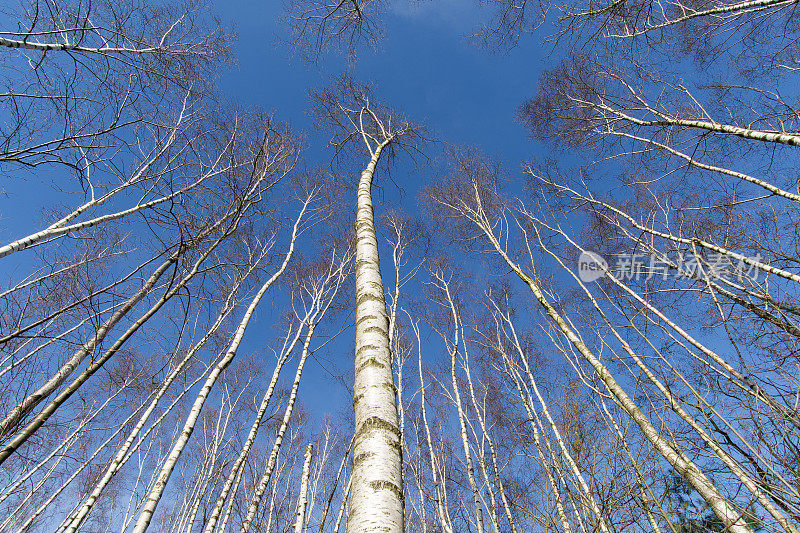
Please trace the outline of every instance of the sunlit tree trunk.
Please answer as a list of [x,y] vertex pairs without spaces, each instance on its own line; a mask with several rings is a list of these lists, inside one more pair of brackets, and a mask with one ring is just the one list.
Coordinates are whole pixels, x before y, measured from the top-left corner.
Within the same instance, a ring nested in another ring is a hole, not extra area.
[[290,423],[303,372],[304,366],[311,352],[310,346],[318,322],[325,315],[341,285],[343,279],[348,274],[346,270],[351,260],[350,254],[344,254],[342,258],[331,256],[327,272],[322,280],[313,280],[309,282],[311,301],[309,305],[313,310],[307,324],[307,331],[304,341],[300,358],[281,423],[279,427],[265,468],[247,508],[247,513],[241,528],[241,533],[247,533],[253,525],[261,501],[272,480],[285,433]]
[[449,307],[451,315],[453,331],[452,342],[440,332],[447,345],[450,358],[450,376],[453,389],[453,401],[456,407],[461,439],[470,487],[472,491],[476,525],[478,533],[483,533],[484,529],[482,505],[479,488],[476,482],[470,443],[465,420],[467,416],[463,407],[459,386],[456,376],[456,357],[463,348],[462,344],[460,315],[450,290],[449,280],[444,272],[438,270],[432,274],[436,280],[435,284],[444,294],[446,298],[445,304]]
[[362,173],[357,192],[356,233],[356,315],[355,376],[354,394],[355,432],[351,495],[347,524],[347,533],[356,533],[376,531],[391,533],[404,531],[401,441],[389,339],[389,329],[373,214],[371,189],[374,172],[387,141],[376,147],[367,166]]
[[422,350],[420,333],[418,324],[412,320],[410,320],[417,341],[418,361],[418,375],[420,383],[420,406],[425,433],[426,441],[430,463],[434,497],[440,525],[446,533],[453,533],[453,529],[447,511],[444,480],[440,481],[438,468],[436,463],[430,426],[428,422],[425,389],[426,388],[424,378],[422,362]]
[[306,448],[304,466],[302,472],[300,492],[298,504],[298,509],[296,515],[296,520],[294,526],[294,533],[301,533],[304,531],[305,521],[305,516],[308,499],[308,489],[310,470],[310,466],[312,458],[312,452],[313,448],[312,444],[308,444]]
[[270,404],[282,367],[294,348],[301,334],[306,323],[310,316],[306,316],[298,326],[294,335],[289,332],[286,343],[281,352],[266,392],[259,407],[245,442],[224,483],[211,514],[208,518],[204,529],[205,533],[212,533],[216,527],[226,501],[230,495],[235,494],[240,482],[246,460],[255,441],[267,409]]
[[128,453],[156,407],[159,401],[166,393],[173,382],[180,374],[183,369],[193,358],[199,350],[217,330],[231,310],[233,297],[239,284],[232,288],[228,299],[222,307],[215,322],[206,333],[186,354],[165,379],[123,444],[119,448],[113,459],[102,476],[97,482],[78,512],[74,516],[66,529],[67,533],[75,533],[83,522],[106,487],[121,468],[130,456]]

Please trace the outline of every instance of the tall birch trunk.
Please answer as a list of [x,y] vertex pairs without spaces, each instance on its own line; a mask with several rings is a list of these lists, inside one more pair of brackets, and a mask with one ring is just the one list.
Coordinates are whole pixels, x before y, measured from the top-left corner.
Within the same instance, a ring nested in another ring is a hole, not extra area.
[[246,516],[241,529],[241,533],[247,533],[253,524],[260,504],[272,478],[275,467],[278,462],[278,457],[286,430],[288,428],[296,399],[305,363],[310,353],[309,347],[316,327],[316,322],[309,323],[301,357],[299,361],[298,366],[283,418],[271,450],[265,470],[260,479],[257,487],[249,504]]
[[206,523],[203,533],[213,533],[221,515],[225,502],[230,494],[235,494],[240,481],[244,466],[262,423],[264,416],[269,405],[282,368],[288,357],[292,351],[302,332],[303,327],[310,317],[306,316],[304,320],[298,325],[297,330],[293,336],[289,333],[287,339],[291,338],[282,351],[275,368],[266,392],[263,398],[245,442],[225,481],[211,514]]
[[393,382],[392,361],[389,340],[389,327],[380,268],[372,205],[371,188],[374,172],[383,149],[391,139],[377,145],[367,166],[362,173],[357,192],[355,280],[356,278],[356,326],[354,398],[355,432],[352,482],[347,524],[348,533],[376,532],[389,533],[400,533],[404,531],[401,440],[396,402],[396,390]]
[[450,292],[448,283],[441,274],[437,272],[436,276],[440,283],[440,287],[446,295],[452,315],[454,331],[454,337],[452,343],[452,348],[448,347],[450,354],[450,372],[454,395],[454,400],[457,410],[461,439],[465,456],[468,478],[474,501],[476,524],[478,533],[484,533],[482,506],[479,489],[476,482],[468,435],[465,420],[466,416],[464,412],[456,374],[456,357],[460,348],[460,318]]
[[305,522],[305,513],[307,504],[308,488],[308,484],[310,472],[310,467],[312,456],[313,445],[308,443],[305,454],[305,460],[302,473],[301,483],[296,520],[294,526],[294,533],[303,533]]
[[[329,512],[332,501],[336,492],[337,487],[342,476],[346,462],[352,448],[352,438],[345,453],[336,475],[331,493],[324,506],[320,520],[319,529],[319,533],[324,533],[324,528],[326,519]],[[346,500],[346,492],[342,498]]]
[[411,320],[409,320],[414,331],[417,342],[418,358],[418,372],[420,383],[420,408],[422,416],[428,450],[429,454],[434,494],[437,512],[442,530],[446,533],[453,533],[444,501],[445,497],[446,486],[442,484],[440,489],[438,470],[435,462],[431,432],[427,417],[424,376],[423,373],[421,349],[421,339],[418,324]]
[[[22,419],[34,409],[60,386],[98,345],[103,341],[110,330],[127,315],[130,310],[151,291],[161,276],[174,264],[178,261],[185,250],[184,246],[179,248],[173,254],[156,269],[137,292],[126,301],[95,333],[91,339],[78,350],[43,384],[34,392],[25,397],[22,401],[10,410],[0,423],[0,435],[6,435],[11,432]],[[9,454],[0,453],[0,465],[5,459]]]
[[[513,518],[509,502],[505,493],[500,474],[495,447],[485,422],[486,410],[480,410],[476,397],[470,370],[469,361],[465,351],[464,367],[467,379],[471,401],[484,438],[488,445],[493,469],[494,477],[509,525],[511,529],[511,533],[517,533],[516,525]],[[490,486],[490,481],[485,468],[483,468],[488,489]],[[495,530],[498,529],[497,519],[494,519]],[[494,502],[494,497],[492,494],[492,502]]]
[[203,336],[186,354],[165,379],[123,444],[119,449],[100,480],[96,483],[90,494],[77,513],[71,519],[66,529],[66,533],[76,533],[105,488],[119,471],[127,460],[129,451],[155,409],[159,401],[167,392],[173,381],[177,378],[188,363],[194,358],[196,354],[216,332],[233,307],[233,298],[243,278],[232,288],[228,299],[222,307],[214,323]]
[[344,490],[343,497],[337,514],[337,518],[334,525],[333,532],[336,533],[339,531],[342,519],[349,500],[350,490],[352,482],[352,477],[349,477],[346,486]]
[[[205,259],[237,225],[239,221],[235,221],[234,226],[217,239],[195,262],[191,270],[128,328],[102,355],[91,362],[77,378],[65,388],[47,405],[11,440],[0,451],[0,465],[34,434],[52,415],[62,405],[109,359],[118,352],[129,338],[155,314],[196,275]],[[99,341],[97,332],[94,339],[88,343],[42,387],[35,393],[29,396],[6,417],[4,423],[16,423],[12,418],[29,412],[39,404],[63,382],[75,368],[76,357],[81,356],[84,360],[89,354],[85,347],[91,344],[96,346]],[[161,265],[165,271],[172,264],[177,262],[185,248],[183,244],[168,261]],[[203,234],[208,234],[223,223],[227,216],[205,230]],[[109,330],[107,322],[103,327],[105,335]],[[134,297],[143,298],[138,292]]]

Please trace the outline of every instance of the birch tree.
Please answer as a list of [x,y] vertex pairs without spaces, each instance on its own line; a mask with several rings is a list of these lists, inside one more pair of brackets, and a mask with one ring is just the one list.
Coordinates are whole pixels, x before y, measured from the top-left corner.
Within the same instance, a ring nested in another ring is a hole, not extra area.
[[380,269],[372,199],[372,183],[378,165],[391,158],[395,150],[410,147],[419,136],[420,128],[377,102],[369,88],[345,77],[338,79],[332,88],[312,93],[316,118],[332,129],[334,135],[331,142],[339,155],[347,148],[354,154],[366,150],[367,163],[358,182],[355,230],[356,247],[355,252],[355,319],[356,323],[354,404],[355,422],[352,481],[347,524],[348,531],[402,531],[404,524],[401,449],[395,386],[393,382],[392,361],[389,339],[389,324]]

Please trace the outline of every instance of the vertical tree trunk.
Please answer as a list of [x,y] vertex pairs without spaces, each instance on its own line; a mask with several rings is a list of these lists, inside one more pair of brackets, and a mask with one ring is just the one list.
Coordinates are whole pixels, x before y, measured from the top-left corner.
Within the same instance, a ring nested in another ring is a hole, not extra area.
[[439,281],[448,301],[452,315],[454,331],[454,337],[452,343],[452,348],[448,347],[450,354],[450,372],[454,395],[453,399],[456,406],[462,442],[470,487],[473,494],[477,532],[484,533],[482,505],[479,488],[476,483],[467,430],[465,422],[466,415],[463,409],[459,387],[456,376],[456,357],[460,348],[460,318],[454,301],[451,296],[448,283],[444,277],[437,273],[436,277]]
[[[324,506],[320,520],[319,529],[319,533],[324,533],[324,529],[326,518],[329,512],[332,501],[336,492],[337,487],[345,467],[347,459],[350,453],[352,446],[352,439],[343,457],[343,458],[334,480],[333,486],[331,493]],[[346,491],[342,499],[347,499]]]
[[298,502],[298,507],[295,524],[294,525],[294,533],[303,533],[305,522],[305,514],[307,502],[308,484],[313,445],[308,443],[305,454],[305,460],[302,473],[300,492]]
[[[345,270],[351,258],[349,254],[344,256],[338,266],[331,263],[326,278],[310,291],[306,287],[305,291],[312,292],[312,302],[302,304],[311,307],[310,315],[304,320],[307,324],[307,331],[294,379],[282,420],[277,432],[265,469],[251,498],[247,508],[247,513],[241,528],[241,533],[247,533],[252,526],[258,512],[261,501],[269,486],[275,468],[278,463],[278,458],[286,430],[289,426],[305,363],[312,352],[310,346],[316,326],[326,313],[341,286],[342,281],[348,274]],[[220,530],[224,531],[224,523]],[[330,260],[335,261],[334,255]]]
[[351,495],[347,524],[348,533],[376,532],[389,533],[402,533],[404,529],[403,516],[402,455],[389,341],[389,330],[372,208],[371,187],[374,172],[382,150],[390,141],[385,141],[375,149],[369,163],[362,173],[357,192],[355,280],[356,278],[356,327],[354,396],[355,432]]
[[272,375],[271,379],[244,444],[225,481],[211,514],[204,527],[204,533],[213,533],[219,520],[226,501],[231,494],[235,494],[239,484],[245,462],[255,441],[270,402],[283,366],[292,351],[302,332],[303,327],[310,316],[310,312],[298,326],[296,332],[292,337],[291,330],[287,335],[287,342],[282,351]]
[[[512,533],[517,533],[516,525],[514,521],[510,506],[500,476],[500,472],[498,466],[496,452],[493,442],[485,423],[486,412],[484,403],[483,413],[479,408],[475,393],[468,358],[465,350],[464,368],[467,379],[471,401],[484,438],[488,445],[492,462],[493,471],[495,480],[501,500],[504,506],[505,513]],[[492,504],[494,508],[494,496],[491,490],[491,483],[485,467],[482,465],[487,486],[487,488],[490,492]],[[496,531],[499,529],[498,520],[494,517],[493,522]]]
[[278,458],[286,430],[290,423],[292,413],[305,363],[310,353],[309,347],[317,323],[313,321],[308,324],[308,329],[298,366],[280,427],[279,428],[269,456],[265,470],[260,479],[254,494],[248,506],[248,511],[241,529],[241,533],[248,533],[256,517],[262,498],[269,486],[275,468],[278,463]]
[[349,477],[343,493],[343,497],[337,514],[337,518],[333,529],[333,533],[338,533],[340,528],[341,521],[346,507],[349,500],[350,490],[352,482],[352,477]]
[[411,320],[409,320],[414,331],[417,342],[418,358],[418,372],[420,383],[420,406],[430,461],[433,489],[437,512],[442,530],[446,533],[453,533],[445,503],[446,487],[443,480],[440,490],[438,475],[438,471],[434,457],[433,443],[430,428],[427,417],[426,403],[421,350],[421,339],[418,324]]

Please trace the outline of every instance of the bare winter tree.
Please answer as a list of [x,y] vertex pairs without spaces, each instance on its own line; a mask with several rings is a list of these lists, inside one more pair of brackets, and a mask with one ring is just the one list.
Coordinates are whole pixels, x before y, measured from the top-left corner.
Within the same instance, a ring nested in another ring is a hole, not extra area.
[[285,13],[288,29],[287,41],[291,50],[309,61],[317,61],[326,49],[346,52],[352,57],[363,44],[374,47],[382,35],[383,15],[385,0],[290,0],[287,4]]
[[[75,531],[105,519],[145,529],[173,470],[191,476],[176,523],[190,527],[202,513],[229,449],[228,437],[241,422],[243,391],[254,386],[253,377],[241,379],[239,363],[226,373],[244,331],[241,323],[231,336],[228,324],[255,283],[262,288],[255,301],[285,271],[296,237],[331,211],[319,206],[324,187],[296,180],[285,186],[283,198],[299,197],[302,208],[293,236],[287,240],[283,231],[282,202],[273,195],[296,164],[299,148],[287,128],[263,113],[220,104],[212,92],[215,70],[227,52],[228,38],[202,5],[179,7],[133,3],[91,3],[31,2],[4,13],[4,20],[17,24],[2,31],[4,95],[0,172],[53,184],[52,193],[42,193],[42,202],[58,205],[28,226],[14,226],[12,239],[0,246],[0,255],[11,276],[2,289],[2,370],[2,482],[3,529],[31,530],[51,523],[61,531]],[[224,384],[212,409],[201,409],[219,380]],[[179,461],[188,443],[188,454],[201,458],[193,470]],[[188,441],[197,422],[204,446]]]
[[[785,468],[784,454],[796,455],[779,443],[797,440],[796,320],[796,183],[793,179],[797,124],[796,95],[790,89],[797,39],[796,2],[629,3],[611,2],[604,4],[556,6],[563,15],[561,37],[584,48],[542,76],[538,95],[523,106],[519,116],[536,137],[581,154],[584,166],[564,172],[534,163],[526,166],[532,196],[488,213],[484,229],[510,238],[516,231],[524,247],[494,246],[508,265],[529,263],[532,274],[541,276],[550,260],[577,288],[579,319],[572,324],[621,366],[619,370],[641,389],[651,419],[659,420],[679,452],[691,457],[739,512],[745,527],[782,531],[797,531],[796,475]],[[677,485],[644,479],[633,460],[634,480],[651,522],[680,528],[680,521],[657,499],[658,485],[670,503]],[[597,283],[582,279],[574,269],[576,257],[591,253],[604,256]],[[583,380],[601,396],[608,391],[582,370]],[[620,426],[612,410],[602,409],[611,431]],[[565,355],[576,356],[573,340],[559,348]],[[550,294],[563,308],[562,289],[553,287]],[[631,458],[636,452],[628,439],[620,451]],[[634,257],[634,269],[626,272],[619,261]],[[695,61],[669,62],[665,58],[687,56]],[[719,513],[705,524],[725,523]],[[580,212],[580,221],[564,215]]]
[[354,406],[355,416],[355,439],[353,447],[353,468],[347,526],[349,531],[402,531],[404,526],[401,443],[389,336],[390,332],[379,260],[372,201],[372,182],[378,165],[391,158],[396,150],[411,147],[413,142],[419,139],[420,128],[376,101],[369,88],[343,76],[330,88],[312,93],[315,117],[319,122],[328,126],[333,132],[331,143],[336,149],[337,157],[366,150],[368,160],[358,183],[355,229],[356,249],[355,270],[356,292],[355,320],[356,324]]

